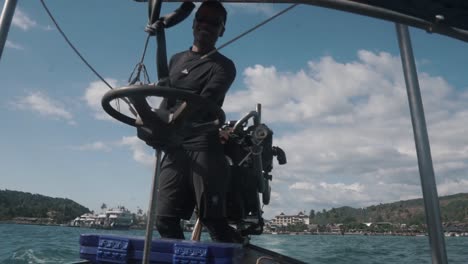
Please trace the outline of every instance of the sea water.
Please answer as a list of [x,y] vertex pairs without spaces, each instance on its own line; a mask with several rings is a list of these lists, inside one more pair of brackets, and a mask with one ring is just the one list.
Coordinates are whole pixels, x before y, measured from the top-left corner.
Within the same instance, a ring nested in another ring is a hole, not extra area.
[[[373,263],[377,264],[384,263],[431,263],[428,236],[414,236],[410,237],[398,236],[326,235],[275,235],[265,234],[258,236],[252,236],[251,243],[295,258],[308,263],[326,264],[331,263]],[[113,231],[70,227],[0,224],[0,264],[38,263],[68,263],[79,261],[79,235],[85,233],[111,233],[121,235],[131,235],[144,236],[144,230]],[[468,264],[468,237],[445,237],[449,264]],[[210,240],[204,233],[201,240]],[[186,237],[190,236],[187,232]]]

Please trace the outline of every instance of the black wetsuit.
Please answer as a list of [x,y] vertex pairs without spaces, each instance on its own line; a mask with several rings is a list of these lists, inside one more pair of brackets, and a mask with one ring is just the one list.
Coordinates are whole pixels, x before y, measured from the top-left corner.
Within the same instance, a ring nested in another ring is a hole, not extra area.
[[[181,147],[167,150],[162,165],[159,180],[157,211],[157,220],[156,224],[159,232],[163,237],[174,238],[184,238],[179,219],[189,219],[193,212],[195,205],[197,205],[202,222],[208,229],[213,240],[227,242],[236,242],[227,223],[226,216],[225,200],[229,181],[229,168],[220,142],[217,128],[210,131],[185,136]],[[170,86],[185,91],[198,94],[213,101],[221,107],[226,94],[236,75],[235,65],[231,60],[219,53],[214,53],[207,58],[201,59],[201,55],[189,50],[175,55],[171,58],[169,66],[170,76]],[[192,123],[204,123],[214,120],[212,114],[205,112],[200,108],[198,112],[190,117]],[[178,102],[168,102],[167,108],[177,108]]]

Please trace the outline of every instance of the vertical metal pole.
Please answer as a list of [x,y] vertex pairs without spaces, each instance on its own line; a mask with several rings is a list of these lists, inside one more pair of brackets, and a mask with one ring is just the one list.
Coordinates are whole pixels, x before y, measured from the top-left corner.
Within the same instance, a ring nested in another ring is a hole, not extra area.
[[396,23],[396,28],[401,56],[411,115],[419,168],[424,201],[426,218],[432,255],[432,263],[436,264],[447,264],[447,259],[446,250],[441,218],[439,202],[432,161],[430,148],[423,106],[413,54],[408,26]]
[[261,116],[262,108],[260,103],[257,103],[256,110],[258,118],[258,123],[261,123]]
[[0,17],[0,60],[1,58],[6,41],[10,26],[12,21],[16,6],[17,2],[17,0],[6,0],[3,9],[2,13]]
[[195,225],[194,226],[192,233],[191,240],[200,241],[201,234],[202,228],[202,224],[200,218],[198,217]]
[[157,194],[159,182],[159,176],[161,168],[161,151],[156,150],[156,162],[154,175],[153,180],[151,196],[148,213],[148,218],[147,222],[145,239],[143,257],[143,264],[148,264],[150,260],[149,258],[151,250],[152,237],[154,226],[156,210],[156,204]]

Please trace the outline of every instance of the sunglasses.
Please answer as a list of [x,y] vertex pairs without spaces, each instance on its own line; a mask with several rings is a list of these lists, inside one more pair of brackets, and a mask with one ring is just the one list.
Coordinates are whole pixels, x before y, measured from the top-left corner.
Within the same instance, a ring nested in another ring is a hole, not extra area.
[[195,19],[197,23],[202,23],[207,24],[214,27],[218,27],[220,26],[224,27],[224,24],[222,18],[218,17],[219,18],[202,17],[202,16],[197,15],[196,14]]

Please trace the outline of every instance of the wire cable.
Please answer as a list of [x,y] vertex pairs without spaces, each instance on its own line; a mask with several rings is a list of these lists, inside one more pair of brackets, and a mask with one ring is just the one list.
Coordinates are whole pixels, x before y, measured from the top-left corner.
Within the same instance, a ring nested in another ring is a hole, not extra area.
[[44,8],[51,19],[59,31],[60,33],[68,44],[80,58],[96,76],[102,80],[110,89],[113,89],[113,87],[96,71],[87,61],[75,47],[68,38],[62,30],[46,5],[44,1],[45,0],[40,0]]
[[[128,80],[129,84],[131,85],[141,81],[140,80],[141,73],[143,70],[144,78],[144,82],[146,83],[150,83],[150,81],[148,73],[145,64],[144,66],[144,61],[149,41],[151,34],[148,34],[147,38],[146,39],[143,52],[139,63],[137,63]],[[134,74],[136,76],[133,78]]]
[[[97,77],[103,82],[111,89],[115,89],[93,68],[81,54],[71,42],[58,24],[54,17],[51,13],[44,1],[45,0],[40,0],[41,3],[48,15],[59,31],[62,36],[68,44],[80,58]],[[122,98],[123,101],[128,104],[130,112],[136,116],[137,116],[137,113],[133,108],[127,98]]]
[[246,35],[269,22],[275,18],[285,13],[300,4],[295,3],[297,4],[293,4],[285,9],[281,11],[269,18],[250,29],[236,37],[223,44],[219,47],[202,56],[200,59],[203,59],[222,49],[223,48]]

